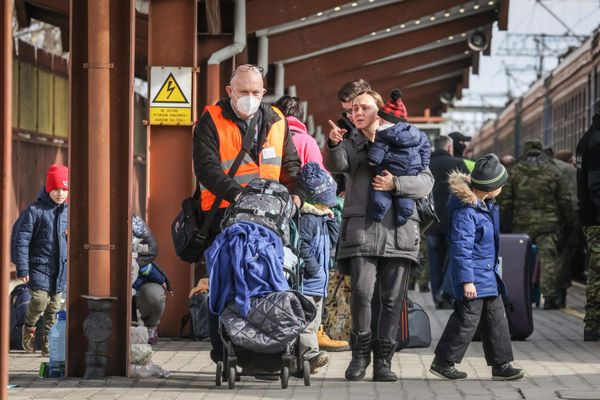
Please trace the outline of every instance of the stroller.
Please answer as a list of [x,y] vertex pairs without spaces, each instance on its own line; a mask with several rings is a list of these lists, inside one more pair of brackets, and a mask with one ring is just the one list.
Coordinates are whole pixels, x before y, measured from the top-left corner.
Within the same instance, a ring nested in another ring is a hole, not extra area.
[[[283,241],[285,257],[283,268],[285,276],[292,291],[288,292],[273,292],[263,297],[252,298],[249,315],[245,318],[235,314],[236,305],[229,303],[220,318],[219,330],[224,346],[223,361],[217,362],[215,382],[218,387],[227,380],[229,389],[233,389],[237,378],[241,376],[252,376],[256,373],[246,373],[238,371],[237,367],[248,370],[260,370],[262,375],[268,375],[280,378],[282,389],[287,388],[290,374],[303,379],[306,386],[310,386],[310,365],[300,352],[299,342],[300,334],[315,316],[315,308],[302,294],[302,260],[299,256],[300,236],[298,230],[298,221],[291,217],[296,212],[287,189],[278,183],[262,179],[254,179],[248,186],[237,201],[226,212],[223,227],[245,220],[243,210],[252,210],[249,220],[267,226],[279,234]],[[289,314],[281,316],[281,310],[286,308],[296,310],[302,309],[306,318],[302,321]],[[266,205],[269,211],[261,213],[257,204]],[[271,309],[280,314],[275,318],[268,318]],[[276,337],[276,346],[266,342]],[[277,224],[269,215],[278,216]],[[262,223],[260,217],[262,213],[267,223]],[[283,219],[286,224],[284,229],[280,223]]]

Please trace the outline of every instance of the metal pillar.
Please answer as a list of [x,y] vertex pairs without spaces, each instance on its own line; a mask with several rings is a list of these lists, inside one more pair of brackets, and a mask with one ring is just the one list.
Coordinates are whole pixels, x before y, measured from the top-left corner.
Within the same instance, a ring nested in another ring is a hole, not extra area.
[[109,75],[110,61],[109,0],[88,0],[88,108],[89,128],[93,128],[93,134],[89,135],[88,148],[88,191],[89,195],[88,208],[89,212],[88,227],[89,271],[89,295],[105,297],[110,295],[110,193],[107,189],[110,185],[110,98]]
[[9,299],[8,292],[10,276],[9,271],[9,253],[10,231],[9,195],[12,188],[12,158],[11,154],[12,130],[11,120],[12,116],[12,7],[12,1],[4,1],[0,7],[0,27],[2,47],[0,54],[0,164],[2,170],[0,177],[1,198],[0,209],[0,324],[0,399],[7,399],[8,369],[9,335]]
[[[88,343],[84,335],[84,319],[90,313],[84,295],[116,298],[109,313],[112,329],[106,347],[107,375],[127,376],[128,367],[130,310],[131,210],[131,190],[133,155],[133,95],[135,0],[113,0],[89,1],[72,0],[70,6],[70,81],[70,110],[69,157],[71,193],[69,215],[69,274],[67,376],[82,377],[86,368],[84,353]],[[98,209],[93,208],[94,202],[101,202]],[[91,230],[93,224],[99,224],[98,230]],[[91,144],[98,140],[102,141],[95,146]],[[105,196],[100,200],[92,197]]]
[[[161,335],[178,336],[180,321],[187,309],[187,295],[191,286],[193,270],[176,256],[172,243],[170,228],[173,219],[180,209],[181,201],[192,193],[194,184],[192,170],[192,128],[188,126],[156,126],[148,127],[149,133],[148,174],[149,178],[148,222],[155,236],[159,246],[157,263],[166,270],[173,286],[176,290],[173,296],[169,296],[166,303],[166,310],[162,318],[159,328]],[[197,1],[189,0],[150,0],[149,11],[149,45],[148,56],[150,65],[197,67]],[[196,120],[196,112],[194,108],[192,119]]]

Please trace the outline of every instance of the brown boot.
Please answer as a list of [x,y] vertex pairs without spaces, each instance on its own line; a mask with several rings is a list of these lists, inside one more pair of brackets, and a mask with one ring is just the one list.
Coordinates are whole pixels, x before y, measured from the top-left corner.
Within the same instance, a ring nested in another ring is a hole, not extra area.
[[23,324],[22,329],[22,346],[23,350],[27,353],[35,353],[36,349],[35,350],[35,345],[36,327],[29,327],[25,324]]
[[320,350],[325,350],[331,352],[337,352],[348,351],[350,350],[350,346],[348,341],[340,341],[331,339],[324,330],[322,325],[317,333],[318,344]]
[[48,339],[47,335],[44,335],[43,337],[41,349],[41,356],[46,357],[50,356],[49,355],[49,352]]

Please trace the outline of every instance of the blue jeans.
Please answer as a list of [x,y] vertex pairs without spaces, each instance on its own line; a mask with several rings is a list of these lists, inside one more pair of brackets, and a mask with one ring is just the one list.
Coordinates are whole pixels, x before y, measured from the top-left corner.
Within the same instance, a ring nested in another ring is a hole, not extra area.
[[452,285],[450,271],[445,268],[447,264],[448,246],[448,239],[447,235],[427,235],[427,241],[429,256],[430,279],[431,283],[431,291],[434,303],[438,302],[442,293],[443,292],[452,295]]

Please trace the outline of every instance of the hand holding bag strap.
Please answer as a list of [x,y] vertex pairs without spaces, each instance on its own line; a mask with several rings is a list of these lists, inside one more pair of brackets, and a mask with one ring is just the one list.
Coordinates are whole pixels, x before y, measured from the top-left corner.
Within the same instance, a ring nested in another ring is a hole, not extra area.
[[[245,154],[249,152],[250,147],[254,140],[254,133],[258,117],[258,111],[252,119],[243,139],[242,147],[227,175],[233,177],[240,165]],[[200,237],[204,240],[206,238],[211,225],[216,215],[223,198],[222,196],[217,196],[204,222],[200,231]]]

